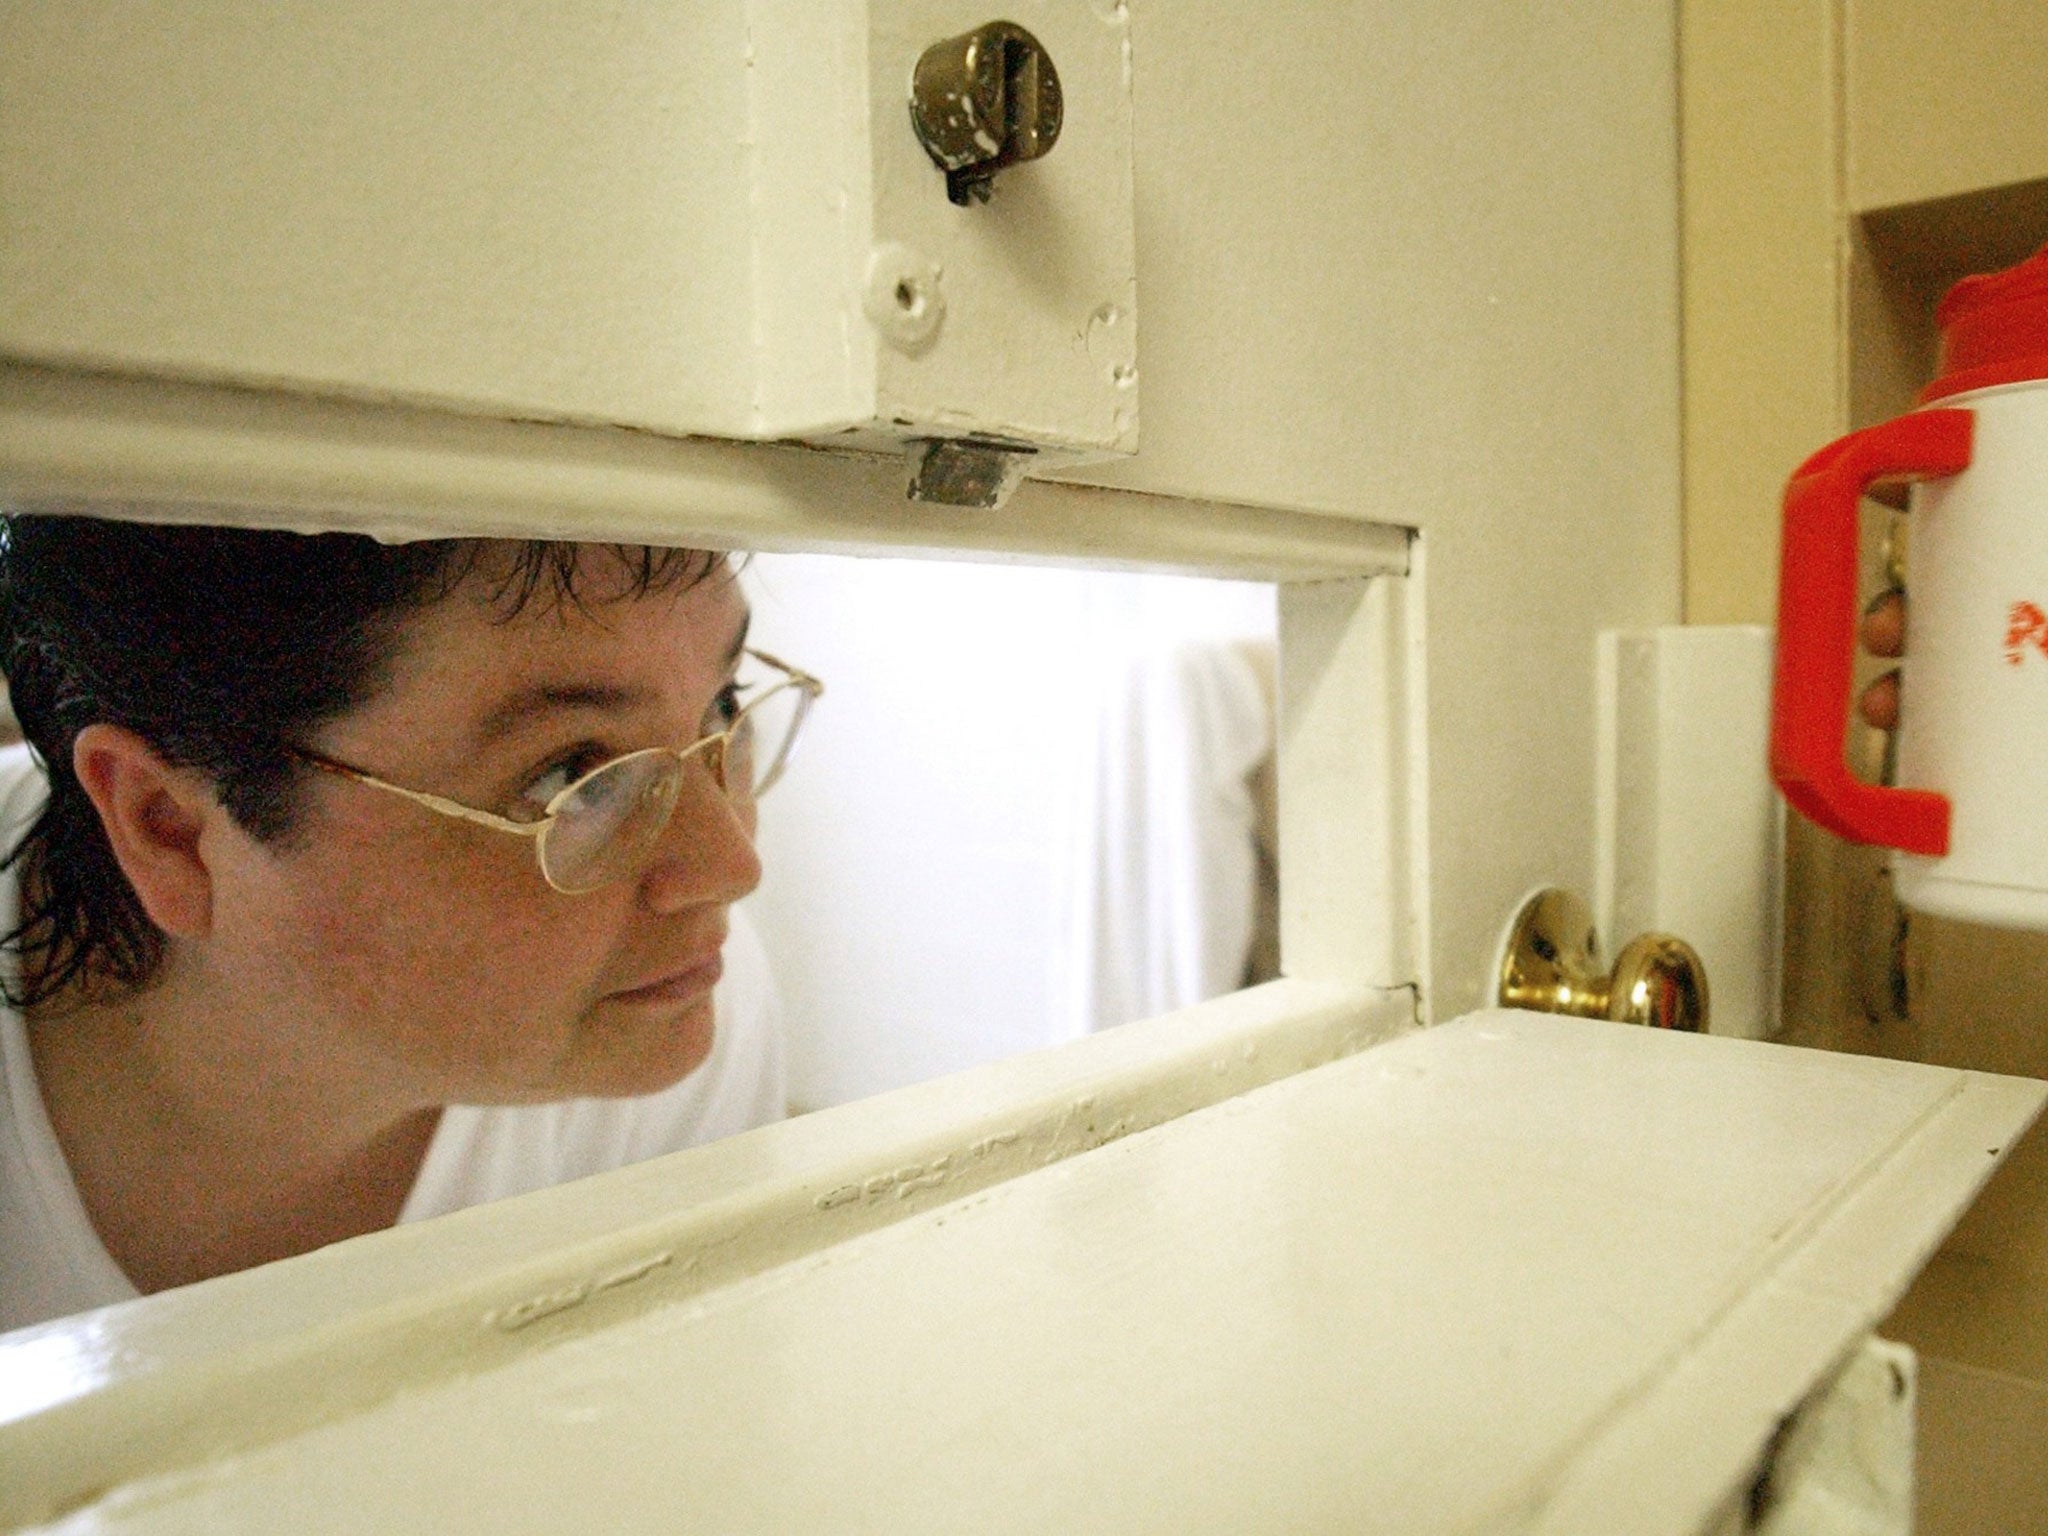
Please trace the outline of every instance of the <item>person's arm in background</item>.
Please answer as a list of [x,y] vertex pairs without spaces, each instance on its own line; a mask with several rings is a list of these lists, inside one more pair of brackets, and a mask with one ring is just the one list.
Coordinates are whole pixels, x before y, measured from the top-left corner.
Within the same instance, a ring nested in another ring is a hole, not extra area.
[[[1897,657],[1903,653],[1906,621],[1906,606],[1903,592],[1893,589],[1882,594],[1863,617],[1860,632],[1863,645],[1873,654],[1882,657]],[[1871,726],[1886,731],[1895,730],[1898,720],[1900,689],[1899,673],[1896,667],[1867,687],[1859,698],[1858,707],[1861,717]]]

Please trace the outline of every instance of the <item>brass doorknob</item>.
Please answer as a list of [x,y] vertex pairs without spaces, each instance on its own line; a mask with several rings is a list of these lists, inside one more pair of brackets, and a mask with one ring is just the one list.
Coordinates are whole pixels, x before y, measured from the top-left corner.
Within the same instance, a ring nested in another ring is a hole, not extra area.
[[1704,967],[1697,952],[1682,940],[1662,933],[1641,934],[1624,946],[1611,971],[1601,965],[1592,914],[1584,901],[1566,891],[1550,888],[1533,895],[1515,917],[1501,962],[1497,1001],[1504,1006],[1704,1033],[1708,1019],[1708,985]]
[[1059,135],[1065,113],[1061,85],[1050,55],[1032,34],[1011,21],[992,21],[971,32],[933,45],[917,60],[912,81],[911,116],[916,135],[938,167],[946,173],[949,200],[958,205],[989,199],[995,174],[1007,166],[1048,154]]

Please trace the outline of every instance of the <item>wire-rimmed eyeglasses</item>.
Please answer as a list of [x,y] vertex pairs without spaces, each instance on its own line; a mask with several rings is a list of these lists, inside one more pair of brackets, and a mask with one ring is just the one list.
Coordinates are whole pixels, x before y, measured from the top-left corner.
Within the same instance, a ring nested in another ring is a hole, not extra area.
[[293,754],[312,766],[365,785],[392,793],[447,816],[533,839],[541,873],[551,887],[565,894],[584,894],[634,873],[668,824],[691,758],[701,755],[719,787],[735,802],[752,803],[780,778],[804,718],[823,690],[822,681],[765,653],[750,649],[745,654],[777,674],[744,703],[726,728],[681,748],[655,747],[630,752],[588,771],[548,799],[536,819],[518,820],[386,781],[339,761],[296,747]]

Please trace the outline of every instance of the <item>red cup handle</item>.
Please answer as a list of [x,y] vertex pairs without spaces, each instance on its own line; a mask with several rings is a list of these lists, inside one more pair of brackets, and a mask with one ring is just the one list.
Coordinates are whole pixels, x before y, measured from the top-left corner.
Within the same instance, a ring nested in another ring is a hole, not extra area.
[[1771,749],[1772,776],[1790,803],[1812,821],[1850,840],[1936,856],[1947,854],[1951,805],[1937,792],[1870,785],[1849,773],[1847,751],[1852,670],[1857,639],[1858,499],[1881,481],[1919,480],[1957,474],[1970,463],[1974,415],[1966,409],[1922,410],[1842,438],[1814,455],[1797,469],[1785,493]]

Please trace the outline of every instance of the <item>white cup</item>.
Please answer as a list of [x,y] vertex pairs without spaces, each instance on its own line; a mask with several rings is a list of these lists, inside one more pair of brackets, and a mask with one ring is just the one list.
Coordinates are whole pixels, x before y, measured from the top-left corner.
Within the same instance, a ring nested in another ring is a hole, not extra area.
[[[1917,910],[1984,923],[2048,930],[2048,380],[2033,380],[1948,395],[1940,403],[1839,440],[1803,465],[1788,488],[1772,751],[1774,774],[1794,805],[1818,822],[1855,841],[1890,846],[1899,899]],[[1867,784],[1849,775],[1845,758],[1849,690],[1855,638],[1857,500],[1873,483],[1912,479],[1908,628],[1902,678],[1896,788]]]
[[1953,396],[1943,406],[1968,410],[1975,420],[1969,469],[1917,485],[1912,489],[1909,621],[1902,677],[1897,780],[1946,797],[1951,811],[1948,852],[1940,857],[1897,851],[1892,860],[1899,899],[1917,910],[2005,926],[2048,929],[2048,383],[2037,382]]

